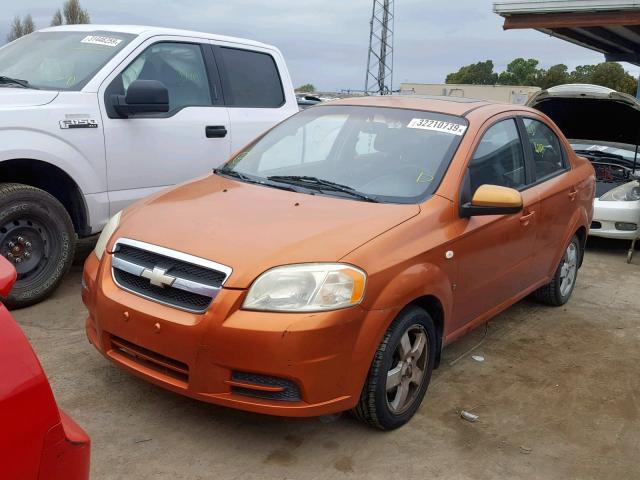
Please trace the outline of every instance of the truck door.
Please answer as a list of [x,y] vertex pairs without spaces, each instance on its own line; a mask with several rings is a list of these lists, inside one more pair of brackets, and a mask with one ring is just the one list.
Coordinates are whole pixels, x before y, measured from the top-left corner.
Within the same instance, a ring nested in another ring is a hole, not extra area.
[[255,46],[248,46],[218,42],[212,42],[212,47],[220,74],[224,95],[232,127],[231,148],[234,153],[270,128],[297,112],[298,108],[284,62],[277,52]]
[[[229,115],[222,99],[220,83],[214,59],[207,41],[187,40],[182,37],[154,37],[141,45],[101,86],[99,96],[104,127],[107,174],[111,215],[129,204],[160,189],[207,173],[228,159],[231,151]],[[126,94],[128,87],[135,80],[158,80],[168,89],[170,109],[168,113],[146,114],[123,119],[113,108],[113,96]]]

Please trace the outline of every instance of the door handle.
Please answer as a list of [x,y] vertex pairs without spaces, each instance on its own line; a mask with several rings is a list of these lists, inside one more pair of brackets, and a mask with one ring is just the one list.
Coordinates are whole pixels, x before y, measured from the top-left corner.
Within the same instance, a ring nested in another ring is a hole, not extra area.
[[206,126],[205,129],[205,133],[207,138],[225,138],[228,132],[225,126]]
[[535,215],[536,212],[535,211],[531,211],[531,212],[527,214],[520,217],[520,221],[524,226],[528,225],[531,220]]
[[574,187],[572,187],[568,195],[571,201],[573,201],[577,198],[578,192],[578,190]]

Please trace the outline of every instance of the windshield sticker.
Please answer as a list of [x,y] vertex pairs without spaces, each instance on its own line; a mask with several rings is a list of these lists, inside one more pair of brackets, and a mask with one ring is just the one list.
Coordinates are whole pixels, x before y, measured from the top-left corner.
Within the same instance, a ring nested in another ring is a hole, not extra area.
[[115,47],[119,45],[122,41],[122,39],[112,37],[92,35],[89,35],[82,39],[80,43],[85,43],[106,46],[111,47]]
[[465,125],[430,119],[422,119],[414,118],[407,126],[407,128],[430,130],[459,136],[463,135],[467,128]]

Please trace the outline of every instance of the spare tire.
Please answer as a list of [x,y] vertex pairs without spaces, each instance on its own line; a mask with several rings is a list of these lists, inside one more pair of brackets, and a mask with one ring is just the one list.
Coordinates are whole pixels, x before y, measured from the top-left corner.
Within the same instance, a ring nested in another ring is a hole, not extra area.
[[0,254],[9,260],[17,270],[18,277],[13,289],[7,298],[1,300],[11,309],[20,308],[40,302],[55,290],[69,269],[74,259],[76,236],[71,218],[62,204],[46,191],[26,185],[11,183],[0,184]]

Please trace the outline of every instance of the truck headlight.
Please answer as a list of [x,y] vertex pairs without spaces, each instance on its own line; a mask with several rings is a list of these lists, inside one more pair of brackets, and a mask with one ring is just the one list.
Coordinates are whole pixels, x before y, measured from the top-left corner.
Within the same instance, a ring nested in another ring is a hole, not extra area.
[[258,277],[252,285],[242,307],[248,310],[290,312],[305,312],[335,310],[359,304],[363,299],[366,280],[366,274],[361,270],[350,265],[342,264],[326,264],[302,264],[277,267],[267,271]]
[[640,200],[640,181],[633,181],[617,187],[607,192],[599,198],[602,201],[636,201]]
[[119,225],[122,212],[121,210],[111,218],[102,231],[96,244],[94,251],[98,259],[101,260],[109,240]]

